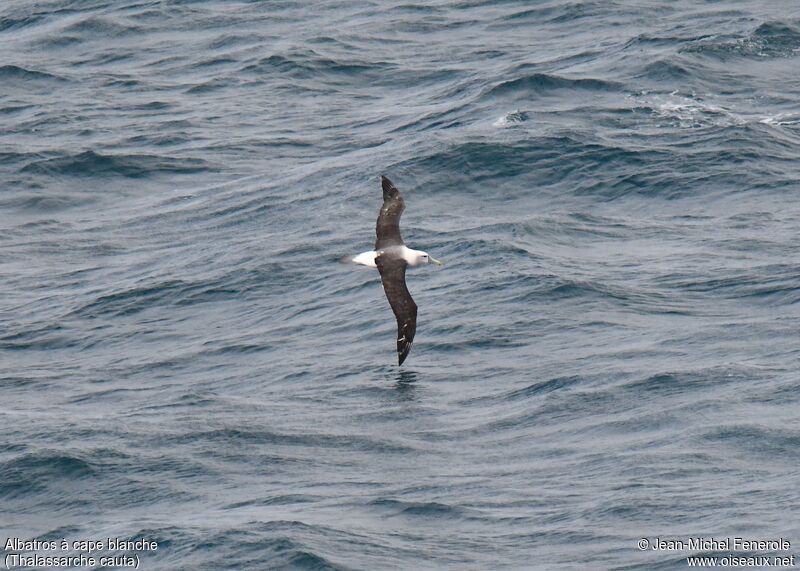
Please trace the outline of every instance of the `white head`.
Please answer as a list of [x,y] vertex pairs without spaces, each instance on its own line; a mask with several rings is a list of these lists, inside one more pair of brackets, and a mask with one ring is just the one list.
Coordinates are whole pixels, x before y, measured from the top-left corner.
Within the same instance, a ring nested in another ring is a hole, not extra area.
[[418,265],[423,264],[434,263],[438,265],[443,265],[443,262],[435,259],[426,252],[414,250],[415,258],[411,265]]

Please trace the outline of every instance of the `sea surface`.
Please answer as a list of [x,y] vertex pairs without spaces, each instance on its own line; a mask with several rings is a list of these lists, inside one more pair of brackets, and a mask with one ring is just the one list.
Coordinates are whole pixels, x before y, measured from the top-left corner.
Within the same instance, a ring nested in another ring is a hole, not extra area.
[[[102,542],[91,556],[116,554],[120,560],[72,568],[123,569],[126,555],[147,570],[304,570],[685,569],[688,556],[800,556],[800,4],[793,1],[376,1],[4,0],[0,5],[0,537],[4,555],[90,555],[80,540]],[[342,265],[339,257],[372,249],[382,173],[392,179],[407,199],[402,228],[406,242],[446,262],[408,270],[408,284],[419,308],[417,339],[405,365],[397,367],[394,320],[375,269]],[[758,549],[658,547],[658,540],[786,539],[791,547]],[[108,539],[155,541],[158,549],[113,549]],[[8,545],[8,540],[57,542],[57,548]]]

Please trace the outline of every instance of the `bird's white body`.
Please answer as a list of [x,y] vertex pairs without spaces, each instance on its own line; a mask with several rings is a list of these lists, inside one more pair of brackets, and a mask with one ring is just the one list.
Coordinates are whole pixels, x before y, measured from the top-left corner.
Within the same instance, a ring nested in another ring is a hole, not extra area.
[[370,267],[377,267],[375,260],[378,252],[372,251],[368,251],[362,253],[355,256],[351,259],[353,263]]
[[441,263],[431,258],[426,252],[408,248],[404,245],[392,246],[379,252],[375,251],[370,251],[364,252],[352,258],[353,263],[370,267],[377,267],[375,260],[378,254],[390,249],[395,251],[397,256],[402,258],[407,262],[409,266],[413,266],[430,263],[431,261],[438,264]]

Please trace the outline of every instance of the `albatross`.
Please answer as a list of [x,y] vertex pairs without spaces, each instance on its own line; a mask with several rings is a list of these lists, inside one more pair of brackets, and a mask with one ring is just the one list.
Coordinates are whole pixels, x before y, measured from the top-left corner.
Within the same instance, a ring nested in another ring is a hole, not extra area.
[[377,237],[374,250],[361,253],[349,259],[356,264],[377,268],[380,274],[385,294],[394,313],[397,323],[397,342],[398,364],[402,365],[411,350],[416,330],[417,307],[405,283],[406,267],[432,263],[443,265],[441,261],[435,259],[426,252],[406,247],[401,236],[399,226],[400,218],[405,208],[405,202],[400,192],[387,177],[382,176],[383,204],[380,210],[376,225],[376,233]]

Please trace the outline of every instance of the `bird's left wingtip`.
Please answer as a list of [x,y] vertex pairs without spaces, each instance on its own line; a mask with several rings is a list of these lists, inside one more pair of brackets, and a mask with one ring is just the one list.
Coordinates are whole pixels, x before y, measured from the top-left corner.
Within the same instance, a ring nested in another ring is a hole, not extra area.
[[391,181],[385,175],[381,175],[381,181],[384,199],[384,201],[396,198],[399,194],[398,190]]

